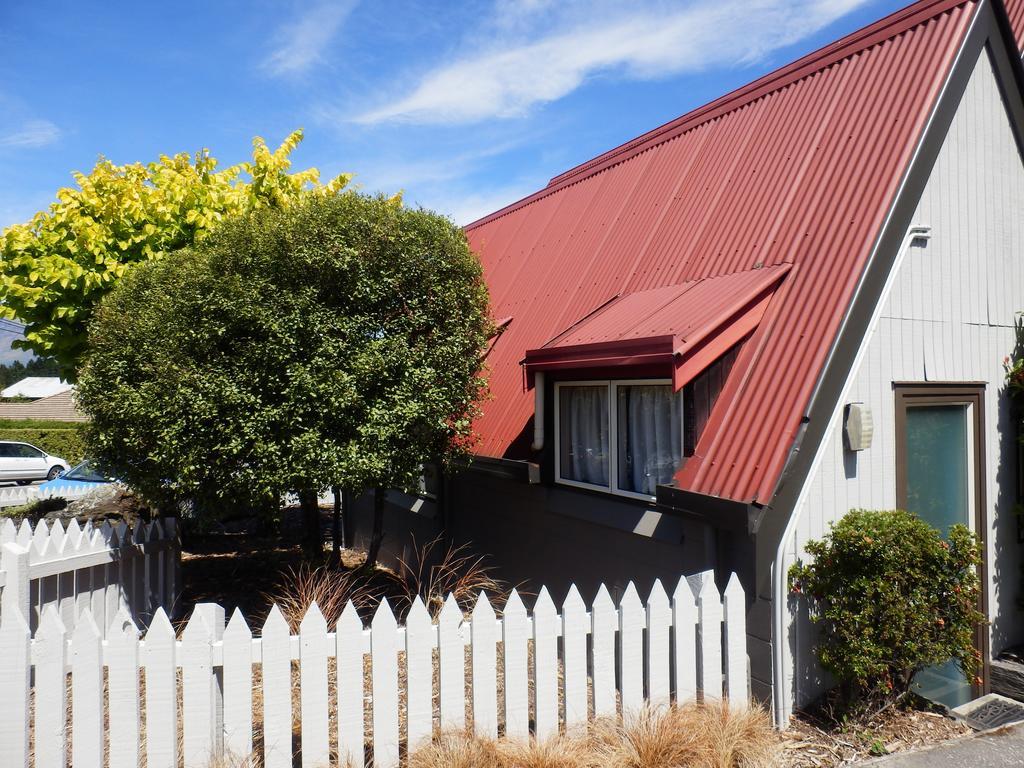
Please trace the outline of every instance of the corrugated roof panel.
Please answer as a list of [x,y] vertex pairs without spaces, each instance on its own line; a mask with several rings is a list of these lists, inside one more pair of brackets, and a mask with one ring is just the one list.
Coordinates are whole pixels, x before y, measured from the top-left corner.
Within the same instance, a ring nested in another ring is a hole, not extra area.
[[1024,0],[1004,0],[1004,4],[1016,39],[1018,51],[1024,47]]
[[[921,132],[977,5],[974,0],[924,0],[754,83],[553,179],[547,188],[466,228],[468,237],[481,256],[496,316],[515,316],[489,357],[492,395],[477,426],[482,454],[527,458],[532,405],[519,365],[526,350],[540,347],[613,297],[781,264],[794,265],[737,362],[694,456],[675,479],[681,488],[742,500],[769,500],[837,330]],[[673,325],[670,306],[641,330],[644,319],[633,321],[638,334]],[[596,336],[620,333],[599,317],[580,326]]]

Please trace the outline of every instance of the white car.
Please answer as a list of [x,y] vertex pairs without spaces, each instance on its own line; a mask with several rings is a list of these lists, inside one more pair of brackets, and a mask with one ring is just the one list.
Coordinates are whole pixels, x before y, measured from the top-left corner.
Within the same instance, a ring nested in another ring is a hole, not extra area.
[[38,480],[51,480],[70,469],[69,464],[62,458],[50,455],[35,446],[22,442],[0,441],[0,482],[16,482],[20,485],[25,485]]

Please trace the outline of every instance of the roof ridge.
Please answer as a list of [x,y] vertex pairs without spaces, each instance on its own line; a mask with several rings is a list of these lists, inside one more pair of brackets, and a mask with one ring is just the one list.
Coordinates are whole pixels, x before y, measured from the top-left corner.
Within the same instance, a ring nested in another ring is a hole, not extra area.
[[468,230],[503,216],[525,205],[609,168],[723,115],[734,111],[760,98],[778,91],[853,55],[899,35],[952,9],[978,0],[920,0],[818,49],[710,102],[553,177],[546,187],[464,226]]

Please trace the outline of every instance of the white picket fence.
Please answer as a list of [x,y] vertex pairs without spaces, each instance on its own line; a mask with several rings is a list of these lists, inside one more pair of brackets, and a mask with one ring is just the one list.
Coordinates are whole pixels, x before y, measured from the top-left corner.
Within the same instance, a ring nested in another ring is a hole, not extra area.
[[146,627],[158,607],[173,616],[179,587],[180,547],[175,519],[169,518],[130,527],[124,523],[80,526],[74,519],[66,527],[59,521],[38,523],[34,528],[25,520],[18,528],[9,518],[0,523],[0,620],[15,608],[27,620],[32,631],[36,629],[46,608],[53,605],[68,632],[73,631],[78,617],[88,608],[95,622],[105,631],[122,609],[138,626]]
[[0,508],[23,505],[35,500],[55,498],[63,498],[69,500],[79,499],[96,491],[96,488],[70,486],[54,489],[31,486],[15,486],[0,488]]
[[[367,629],[350,603],[332,633],[315,603],[307,612],[295,637],[275,606],[256,638],[238,611],[224,628],[224,610],[212,604],[198,605],[179,639],[162,609],[157,611],[143,641],[125,612],[111,625],[106,641],[88,611],[70,633],[53,607],[48,608],[35,638],[18,615],[7,611],[0,625],[0,684],[5,710],[0,722],[0,752],[10,765],[29,765],[30,704],[34,680],[35,767],[62,766],[67,746],[66,673],[71,672],[71,755],[74,768],[101,768],[106,737],[110,768],[137,768],[143,746],[148,768],[177,768],[180,754],[184,768],[206,768],[216,757],[260,754],[266,768],[290,768],[297,747],[303,768],[332,765],[363,766],[368,752],[376,768],[394,768],[401,754],[428,742],[438,730],[455,730],[469,726],[480,736],[543,739],[599,716],[629,715],[646,705],[728,696],[735,707],[748,702],[744,593],[735,575],[720,596],[710,572],[682,579],[671,597],[656,583],[645,605],[631,583],[617,606],[603,586],[589,611],[574,586],[558,612],[547,591],[542,590],[530,615],[514,591],[500,618],[482,594],[468,619],[450,596],[436,623],[418,600],[401,628],[386,601],[380,605]],[[259,665],[262,718],[254,724],[254,667]],[[293,661],[298,667],[298,711],[293,713]],[[140,669],[144,671],[145,733],[141,726]],[[298,741],[293,744],[293,720],[300,722]],[[366,656],[370,664],[368,689],[364,682]],[[407,725],[400,728],[400,705]],[[104,667],[108,673],[105,707]]]

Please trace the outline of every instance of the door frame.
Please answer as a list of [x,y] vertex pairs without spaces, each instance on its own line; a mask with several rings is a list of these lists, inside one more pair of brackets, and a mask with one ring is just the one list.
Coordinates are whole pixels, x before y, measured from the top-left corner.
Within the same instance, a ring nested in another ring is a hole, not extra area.
[[[907,505],[906,468],[906,408],[915,406],[970,405],[972,414],[974,447],[974,500],[975,510],[974,531],[980,543],[982,555],[978,573],[980,585],[979,609],[988,622],[989,618],[989,559],[987,541],[985,421],[985,382],[894,382],[895,413],[896,498],[898,508],[905,509]],[[988,623],[977,628],[975,635],[975,646],[981,654],[981,670],[982,686],[972,684],[974,695],[979,696],[990,692],[990,663]]]

